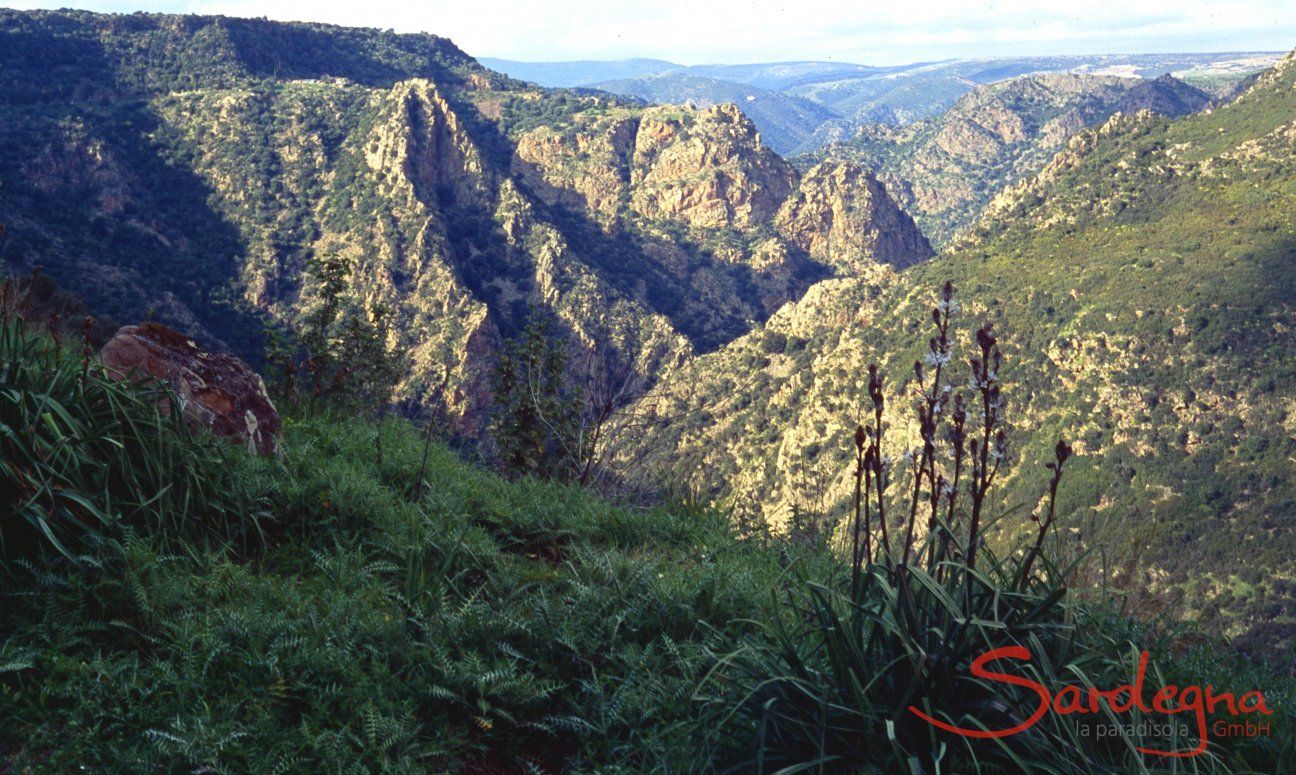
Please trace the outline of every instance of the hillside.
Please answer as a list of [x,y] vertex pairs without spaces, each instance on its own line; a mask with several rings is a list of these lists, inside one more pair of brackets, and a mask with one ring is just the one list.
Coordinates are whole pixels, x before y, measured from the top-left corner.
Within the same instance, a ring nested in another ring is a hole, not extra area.
[[[55,318],[27,321],[24,285],[10,280],[0,296],[0,530],[0,763],[5,771],[349,771],[490,773],[619,771],[668,773],[814,760],[830,745],[842,771],[892,770],[929,750],[930,727],[913,717],[893,719],[896,684],[922,678],[922,696],[941,702],[969,682],[925,671],[926,656],[887,637],[871,638],[850,672],[873,677],[865,702],[835,703],[831,738],[799,724],[794,702],[768,735],[766,693],[793,684],[815,714],[844,689],[817,640],[844,630],[817,628],[805,604],[862,605],[891,617],[886,594],[847,598],[840,556],[820,544],[741,531],[726,513],[670,504],[650,508],[610,504],[576,487],[524,478],[512,481],[471,465],[404,419],[358,419],[320,402],[286,403],[280,456],[259,457],[169,412],[178,396],[153,383],[125,383],[67,342]],[[1048,591],[1056,583],[1042,576],[1027,589],[993,589],[980,616],[1004,621],[950,635],[974,651],[1006,640],[1047,649],[1060,677],[1074,665],[1105,687],[1127,673],[1130,648],[1149,650],[1156,680],[1264,687],[1283,724],[1296,684],[1271,670],[1211,651],[1215,640],[1171,652],[1167,640],[1141,638],[1138,625],[1100,599],[1089,605]],[[1011,753],[990,744],[947,755],[971,766],[1029,762],[1080,775],[1090,762],[1149,771],[1132,748],[1097,750],[1082,742],[1082,725],[1059,716],[1018,737]],[[1292,742],[1224,737],[1196,760],[1209,772],[1273,771],[1294,754]],[[1027,626],[998,612],[1005,606],[1036,608]],[[789,678],[779,662],[789,656],[811,668]],[[860,745],[898,727],[891,746]],[[954,709],[959,717],[984,715],[976,702]],[[998,691],[995,704],[1016,704],[1010,691]]]
[[[574,354],[648,377],[695,351],[709,351],[740,335],[820,278],[882,264],[904,266],[931,255],[926,242],[871,177],[846,164],[841,175],[803,175],[766,146],[749,120],[730,106],[696,110],[639,107],[614,98],[545,91],[486,70],[450,43],[434,36],[212,17],[2,11],[0,15],[0,221],[8,226],[5,264],[23,271],[37,264],[97,310],[121,320],[152,317],[256,359],[265,323],[291,330],[339,300],[342,320],[365,329],[406,362],[393,397],[408,408],[445,404],[462,433],[480,431],[499,348],[537,314],[557,320]],[[862,237],[847,244],[827,239],[826,225],[791,214],[807,200],[849,213]],[[343,269],[342,288],[322,293],[330,266]]]
[[[1231,87],[1261,55],[1047,57],[878,68],[827,62],[694,66],[628,59],[616,89],[683,86],[694,106],[657,105],[580,85],[601,63],[562,63],[559,90],[501,75],[435,35],[220,17],[0,11],[0,771],[561,773],[1296,772],[1296,280],[1296,53]],[[800,124],[764,131],[796,108],[819,126],[802,147],[871,119],[886,122],[821,155],[783,158]],[[1206,91],[1159,72],[1189,70]],[[905,203],[945,248],[937,255]]]
[[[740,543],[722,515],[684,510],[616,508],[574,488],[534,481],[512,483],[464,463],[439,444],[422,467],[422,441],[412,425],[390,421],[382,431],[387,455],[381,466],[372,459],[373,424],[313,414],[289,421],[285,462],[242,459],[238,450],[207,460],[202,474],[233,513],[190,505],[189,516],[207,529],[220,525],[262,530],[269,544],[166,539],[150,530],[113,535],[90,570],[44,561],[31,572],[0,558],[0,768],[7,771],[130,770],[220,770],[260,772],[339,768],[405,772],[559,772],[604,767],[676,773],[700,760],[696,737],[690,734],[691,693],[708,665],[707,652],[742,634],[746,617],[772,615],[769,592],[780,571],[778,554]],[[427,484],[422,499],[408,490],[421,471]]]
[[[998,198],[970,240],[918,267],[885,278],[827,280],[775,314],[761,329],[689,364],[671,379],[670,397],[654,404],[664,424],[643,443],[678,480],[779,525],[795,506],[802,513],[841,515],[849,488],[851,434],[863,400],[865,363],[882,364],[892,397],[910,377],[936,288],[951,279],[962,297],[959,342],[984,320],[993,321],[1005,349],[1009,405],[1030,410],[1012,429],[1013,459],[1000,509],[1039,502],[1033,476],[1058,437],[1073,440],[1080,462],[1071,490],[1058,504],[1076,547],[1104,547],[1119,586],[1143,592],[1140,604],[1187,618],[1202,612],[1210,625],[1260,654],[1293,641],[1296,614],[1291,608],[1296,484],[1290,461],[1296,450],[1294,383],[1296,300],[1296,128],[1293,109],[1296,62],[1293,54],[1228,106],[1176,120],[1145,112],[1114,117],[1099,129],[1080,132],[1043,172]],[[912,427],[892,427],[888,443],[894,460],[915,441]],[[1024,517],[1007,517],[999,540],[1024,528]]]
[[863,127],[853,138],[820,151],[815,158],[850,158],[876,170],[933,242],[941,247],[973,223],[991,198],[1006,186],[1038,171],[1081,129],[1103,123],[1116,112],[1132,113],[1145,109],[1173,117],[1194,113],[1212,103],[1209,95],[1167,75],[1153,80],[1085,75],[1057,74],[1022,77],[975,88],[938,117],[900,127],[877,124]]
[[658,102],[714,104],[731,100],[746,108],[745,96],[756,95],[764,102],[748,113],[775,149],[792,154],[813,153],[829,143],[851,139],[860,127],[872,124],[899,126],[938,116],[972,90],[1022,76],[1065,73],[1153,80],[1168,73],[1216,96],[1224,96],[1243,79],[1273,64],[1282,53],[1223,52],[1219,53],[1011,57],[874,66],[828,61],[685,65],[645,59],[566,62],[522,62],[499,59],[482,60],[495,70],[548,87],[593,86]]
[[679,73],[663,73],[633,78],[595,82],[592,87],[619,95],[639,98],[654,104],[690,105],[702,108],[725,103],[735,103],[760,131],[764,141],[775,151],[786,154],[798,148],[820,124],[835,117],[834,113],[814,102],[775,91],[709,77]]

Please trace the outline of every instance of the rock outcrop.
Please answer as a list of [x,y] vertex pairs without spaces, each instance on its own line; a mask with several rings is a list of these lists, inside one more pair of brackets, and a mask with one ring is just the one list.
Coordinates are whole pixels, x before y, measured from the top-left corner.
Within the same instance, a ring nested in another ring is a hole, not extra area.
[[1114,114],[1150,110],[1173,118],[1200,110],[1212,104],[1210,95],[1170,76],[1151,79],[1057,73],[1023,77],[978,87],[959,99],[944,115],[902,127],[866,126],[853,139],[823,152],[829,158],[854,159],[877,172],[895,198],[915,219],[936,247],[944,247],[974,223],[996,192],[1039,171],[1078,131],[1101,124]]
[[100,357],[110,374],[121,379],[153,378],[170,385],[180,404],[180,408],[191,427],[208,429],[214,434],[231,440],[255,454],[270,455],[279,451],[280,418],[268,396],[261,377],[240,359],[229,354],[204,352],[193,340],[160,324],[145,323],[138,326],[124,326],[101,350]]
[[870,265],[887,264],[897,269],[909,266],[934,255],[931,247],[910,216],[899,207],[888,194],[884,186],[874,175],[857,164],[848,163],[821,163],[810,169],[801,179],[798,189],[783,205],[777,217],[778,229],[814,258],[829,264],[845,275],[861,275]]
[[695,227],[747,229],[767,223],[796,184],[796,174],[791,165],[763,145],[753,123],[733,104],[723,104],[695,113],[672,108],[647,111],[641,120],[632,163],[635,209],[648,217],[661,217],[683,221]]

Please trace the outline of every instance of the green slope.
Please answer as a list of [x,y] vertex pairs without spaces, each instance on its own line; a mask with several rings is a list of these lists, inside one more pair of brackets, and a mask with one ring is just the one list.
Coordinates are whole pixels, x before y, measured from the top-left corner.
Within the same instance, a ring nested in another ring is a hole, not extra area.
[[[1292,641],[1296,614],[1290,607],[1296,522],[1296,339],[1296,143],[1296,60],[1290,57],[1231,106],[1176,121],[1147,114],[1114,119],[1102,128],[1081,134],[1039,177],[1002,195],[972,239],[930,262],[874,283],[829,280],[725,351],[696,360],[677,380],[676,400],[663,405],[665,445],[675,474],[779,521],[792,505],[839,514],[848,486],[849,437],[861,402],[863,364],[882,362],[893,390],[909,376],[935,289],[950,278],[965,303],[961,337],[983,320],[993,320],[1006,344],[1008,401],[1019,410],[1013,433],[1016,460],[1001,507],[1033,507],[1040,497],[1038,468],[1059,436],[1076,441],[1081,463],[1061,504],[1076,547],[1104,547],[1120,584],[1148,609],[1188,618],[1205,612],[1210,626],[1259,651]],[[914,429],[895,427],[891,444],[897,458]],[[1026,527],[1023,513],[1004,521],[1007,534]]]
[[383,428],[384,463],[373,460],[374,424],[311,415],[288,421],[285,462],[249,460],[238,449],[205,475],[226,483],[226,496],[250,509],[245,514],[190,513],[208,526],[257,517],[270,545],[264,549],[165,541],[152,534],[115,534],[95,567],[8,566],[0,599],[0,767],[21,771],[206,769],[264,772],[324,767],[402,772],[587,770],[596,766],[678,772],[697,760],[696,740],[682,723],[692,717],[691,695],[708,663],[706,650],[747,629],[743,619],[770,614],[770,591],[780,571],[778,554],[738,542],[723,515],[678,509],[616,508],[578,489],[534,481],[510,482],[467,464],[436,443],[426,465],[422,498],[411,494],[424,449],[418,432],[401,421]]

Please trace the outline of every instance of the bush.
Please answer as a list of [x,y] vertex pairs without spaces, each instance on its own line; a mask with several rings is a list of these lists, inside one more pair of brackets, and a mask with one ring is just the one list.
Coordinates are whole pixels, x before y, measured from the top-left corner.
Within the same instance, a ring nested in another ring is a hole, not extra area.
[[161,400],[175,406],[174,399],[161,384],[126,384],[112,379],[85,346],[80,353],[65,348],[58,336],[30,330],[21,316],[6,316],[0,323],[0,557],[26,556],[51,550],[73,559],[97,544],[107,530],[124,521],[156,533],[178,535],[195,515],[220,512],[215,461],[219,453],[189,431],[179,412],[167,414],[158,407]]

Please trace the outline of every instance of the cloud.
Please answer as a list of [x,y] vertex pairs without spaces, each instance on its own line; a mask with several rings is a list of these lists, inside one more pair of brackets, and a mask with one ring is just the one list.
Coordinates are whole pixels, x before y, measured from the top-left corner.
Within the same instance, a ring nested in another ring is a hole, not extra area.
[[[413,4],[391,0],[368,0],[362,3],[337,0],[140,0],[94,0],[73,4],[85,9],[120,12],[138,10],[254,16],[431,32],[449,37],[471,54],[537,60],[657,57],[684,63],[828,59],[883,64],[958,57],[1039,54],[1157,52],[1161,51],[1284,50],[1296,46],[1296,4],[1289,0],[1211,1],[1074,0],[1050,5],[1030,0],[995,0],[979,7],[958,0],[929,0],[925,2],[810,0],[438,0]],[[67,1],[20,3],[19,7],[62,7]]]

